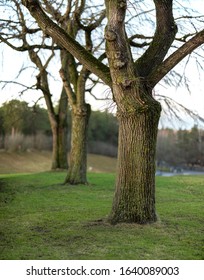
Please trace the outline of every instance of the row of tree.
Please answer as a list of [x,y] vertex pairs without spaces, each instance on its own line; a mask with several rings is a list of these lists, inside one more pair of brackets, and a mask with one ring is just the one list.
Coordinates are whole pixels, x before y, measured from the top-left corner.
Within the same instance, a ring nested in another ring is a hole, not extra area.
[[[0,106],[0,128],[1,148],[6,148],[12,150],[41,149],[50,149],[52,140],[52,132],[49,121],[47,110],[38,106],[39,105],[30,106],[24,101],[12,100]],[[118,124],[116,117],[112,114],[107,112],[93,111],[90,118],[90,123],[88,129],[88,148],[89,152],[113,156],[117,155]],[[67,143],[66,148],[70,150],[71,126],[71,112],[68,110],[66,124],[67,122],[67,133],[66,138]],[[32,140],[29,136],[32,136]]]
[[195,125],[191,130],[179,130],[165,129],[159,130],[158,134],[157,145],[157,164],[158,168],[171,167],[179,168],[196,169],[202,169],[203,171],[204,165],[204,131],[200,129]]
[[[2,140],[2,148],[7,147],[9,148],[8,140],[18,141],[21,133],[25,136],[33,136],[33,140],[34,144],[30,146],[22,143],[16,143],[15,148],[20,149],[32,148],[49,149],[51,148],[52,139],[50,140],[52,133],[49,122],[47,110],[36,105],[31,107],[26,102],[22,102],[18,100],[13,100],[0,106],[0,135]],[[156,157],[158,167],[179,167],[187,168],[204,167],[204,131],[199,129],[196,125],[190,130],[184,130],[162,129],[159,130],[157,140],[157,153]],[[112,114],[107,112],[93,111],[90,117],[90,121],[88,129],[88,151],[92,153],[107,155],[116,157],[117,153],[118,139],[118,122],[116,117]],[[67,144],[68,150],[70,150],[71,120],[71,115],[68,111],[67,120],[68,127],[67,130]],[[22,142],[26,142],[26,138],[22,138]],[[42,134],[48,137],[48,138],[42,136]],[[11,138],[8,137],[10,134]]]
[[[159,102],[155,100],[153,89],[177,64],[204,43],[204,30],[201,26],[202,18],[193,12],[189,14],[189,9],[174,9],[173,0],[134,1],[130,4],[124,0],[106,0],[94,6],[92,1],[86,0],[77,1],[69,0],[52,1],[46,0],[17,0],[9,1],[1,0],[1,7],[5,7],[8,17],[1,19],[1,41],[17,51],[27,52],[31,61],[36,67],[36,83],[28,88],[41,90],[46,102],[53,139],[53,153],[52,168],[67,167],[66,157],[67,99],[71,108],[72,129],[70,159],[66,183],[86,183],[86,164],[87,130],[91,110],[90,105],[86,103],[85,95],[86,91],[91,92],[98,78],[111,89],[114,101],[117,105],[117,114],[119,130],[118,165],[116,180],[116,190],[110,219],[111,223],[126,222],[146,223],[156,221],[155,202],[155,162],[157,131],[161,108]],[[49,65],[55,54],[59,54],[60,68],[60,75],[63,86],[60,95],[57,113],[52,102],[51,87],[49,81]],[[139,27],[142,22],[143,26],[140,34]],[[177,13],[175,18],[172,10]]]
[[12,100],[5,103],[0,107],[0,132],[1,136],[10,134],[14,136],[15,134],[20,133],[27,135],[35,135],[39,132],[43,132],[45,134],[51,134],[51,130],[48,118],[47,110],[36,105],[31,107],[29,107],[27,102],[23,101],[16,100]]

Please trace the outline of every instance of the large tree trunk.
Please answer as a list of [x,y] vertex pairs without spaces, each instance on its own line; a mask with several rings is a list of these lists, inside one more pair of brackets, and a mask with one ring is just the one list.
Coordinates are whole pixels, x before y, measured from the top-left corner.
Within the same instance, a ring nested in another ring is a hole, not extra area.
[[65,180],[65,183],[72,184],[86,184],[87,182],[87,143],[88,123],[91,111],[90,105],[89,104],[85,104],[82,109],[77,107],[72,108],[72,125],[71,144],[70,159],[68,172],[67,176]]
[[110,217],[110,222],[113,223],[124,222],[144,224],[156,221],[155,198],[155,160],[156,144],[158,124],[161,108],[159,103],[152,98],[148,101],[146,100],[145,104],[137,107],[132,106],[132,110],[125,111],[120,111],[118,114],[119,126],[119,136],[118,159],[115,196],[113,202],[112,211]]
[[[126,1],[121,1],[106,1],[108,21],[105,32],[106,44],[106,50],[113,84],[112,88],[118,111],[119,129],[118,165],[116,179],[116,189],[110,219],[111,223],[127,222],[144,224],[156,221],[155,198],[155,157],[157,130],[161,109],[160,104],[153,98],[151,85],[146,77],[147,73],[143,73],[138,65],[134,63],[125,28],[125,14],[127,7]],[[144,66],[145,70],[152,64],[151,60]]]

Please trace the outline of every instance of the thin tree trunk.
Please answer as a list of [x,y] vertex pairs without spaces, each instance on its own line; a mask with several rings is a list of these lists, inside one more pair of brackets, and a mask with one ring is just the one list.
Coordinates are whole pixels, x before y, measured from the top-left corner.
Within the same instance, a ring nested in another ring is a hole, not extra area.
[[156,221],[155,198],[155,158],[158,123],[160,115],[160,104],[154,100],[151,105],[150,103],[147,108],[148,109],[125,112],[118,114],[119,126],[119,136],[118,159],[115,197],[114,198],[112,210],[110,217],[110,222],[114,224],[121,222],[137,223],[142,224]]
[[72,184],[86,184],[87,182],[87,143],[88,123],[91,111],[90,104],[86,104],[81,108],[76,107],[72,109],[72,125],[71,144],[70,159],[68,172],[67,176],[65,180],[65,183]]
[[68,167],[67,154],[67,129],[66,127],[62,127],[60,126],[58,130],[58,154],[59,168],[62,169],[66,169],[66,171]]
[[57,118],[58,122],[58,165],[60,169],[66,169],[68,168],[68,164],[67,153],[68,152],[67,145],[67,138],[68,122],[67,117],[68,101],[66,93],[64,89],[63,88],[59,102],[59,109]]
[[52,120],[52,126],[51,124],[52,130],[53,139],[52,154],[52,164],[51,168],[52,170],[63,169],[67,169],[68,165],[67,156],[67,129],[66,125],[65,125],[58,120],[58,121],[53,122]]

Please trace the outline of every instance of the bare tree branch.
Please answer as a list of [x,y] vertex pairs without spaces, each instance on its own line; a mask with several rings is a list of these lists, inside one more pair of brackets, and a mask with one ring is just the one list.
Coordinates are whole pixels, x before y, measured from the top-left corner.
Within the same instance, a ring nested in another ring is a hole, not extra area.
[[63,83],[64,88],[68,97],[69,102],[72,107],[76,104],[76,96],[71,87],[70,83],[68,82],[64,71],[62,67],[59,72]]
[[25,52],[26,51],[38,49],[56,50],[60,50],[61,48],[59,46],[55,45],[56,46],[50,45],[38,44],[30,45],[26,45],[25,47],[24,43],[22,46],[16,46],[8,41],[8,38],[5,39],[4,37],[0,35],[0,43],[2,42],[6,44],[11,48],[17,51]]
[[36,85],[28,86],[22,83],[16,81],[10,80],[0,80],[0,84],[1,83],[3,84],[2,89],[4,88],[9,84],[15,84],[20,86],[26,89],[26,90],[33,89],[31,90],[36,90]]
[[204,118],[200,116],[200,115],[196,113],[192,110],[188,108],[180,103],[176,101],[170,97],[158,94],[156,94],[155,97],[160,101],[162,101],[167,105],[168,109],[168,113],[166,112],[167,116],[169,114],[176,117],[180,122],[182,119],[179,114],[182,112],[183,112],[187,115],[190,116],[193,120],[198,121],[198,120],[204,123]]
[[192,38],[190,40],[185,43],[172,54],[163,62],[148,76],[148,80],[149,80],[151,85],[154,86],[172,69],[184,58],[188,55],[190,54],[197,48],[204,43],[204,30],[202,30]]
[[108,67],[99,61],[91,54],[86,50],[74,39],[70,36],[62,29],[56,24],[44,13],[37,0],[22,0],[23,4],[28,8],[32,16],[35,18],[39,25],[45,33],[53,37],[56,43],[68,50],[69,52],[85,65],[86,68],[97,75],[107,84],[111,86],[111,79],[109,69]]
[[166,55],[175,37],[177,31],[177,27],[174,21],[172,10],[172,0],[165,1],[155,0],[154,1],[156,9],[156,22],[157,20],[156,30],[152,41],[149,47],[141,57],[136,61],[135,65],[138,72],[140,76],[145,77],[149,75],[151,71],[161,63]]

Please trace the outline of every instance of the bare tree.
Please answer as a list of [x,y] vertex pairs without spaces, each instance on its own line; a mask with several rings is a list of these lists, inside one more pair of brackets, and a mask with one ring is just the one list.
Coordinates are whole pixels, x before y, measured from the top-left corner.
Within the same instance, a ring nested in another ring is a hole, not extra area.
[[161,108],[159,102],[154,99],[152,92],[153,88],[164,78],[166,74],[188,55],[204,43],[204,31],[203,29],[184,43],[175,51],[168,56],[168,52],[174,41],[177,31],[177,27],[174,20],[173,12],[173,0],[164,1],[154,0],[156,15],[156,29],[151,43],[144,53],[134,62],[125,27],[125,18],[127,7],[126,1],[122,0],[106,0],[105,3],[108,22],[105,30],[106,48],[106,52],[108,59],[109,67],[101,62],[88,52],[74,39],[66,33],[47,16],[37,0],[23,0],[22,2],[29,10],[31,14],[36,20],[43,31],[54,39],[56,43],[68,50],[74,56],[88,69],[103,80],[104,82],[112,88],[114,99],[117,105],[117,115],[119,122],[119,140],[118,163],[116,183],[116,188],[110,220],[112,223],[125,222],[146,223],[156,221],[155,200],[155,156],[157,131]]
[[[55,131],[60,134],[64,134],[63,130],[65,126],[67,102],[68,97],[72,118],[72,127],[70,161],[66,183],[76,184],[81,183],[87,183],[86,172],[87,150],[87,130],[88,122],[91,111],[90,105],[85,102],[86,83],[90,75],[90,71],[85,68],[65,49],[54,44],[51,39],[36,26],[25,12],[22,5],[19,5],[20,2],[15,0],[16,12],[16,16],[20,19],[16,22],[7,18],[2,23],[6,31],[9,28],[8,34],[2,33],[0,39],[9,46],[18,51],[28,51],[31,61],[36,65],[39,70],[37,77],[36,89],[41,89],[44,95],[49,113],[50,121],[53,133],[53,143],[55,147],[60,141],[54,135],[56,135]],[[68,34],[73,38],[79,37],[88,52],[96,52],[101,42],[99,39],[94,45],[92,39],[92,34],[101,23],[105,17],[104,11],[98,10],[97,5],[92,6],[90,12],[87,8],[84,1],[58,1],[52,6],[51,1],[42,0],[41,2],[47,14]],[[56,115],[52,102],[48,76],[48,66],[50,61],[57,52],[60,52],[61,67],[60,74],[63,84],[62,94],[59,103],[59,113]],[[66,151],[62,148],[66,146],[64,141],[57,151],[61,154],[55,154],[56,158],[66,157]],[[16,38],[21,41],[21,46],[15,46]],[[86,19],[81,18],[83,13],[86,13]],[[96,82],[92,79],[92,89]],[[35,40],[40,42],[34,45]],[[56,160],[53,165],[56,169]],[[15,30],[11,27],[15,25]],[[50,56],[46,53],[50,51]],[[42,61],[47,59],[45,63]],[[59,121],[59,127],[57,124]]]
[[[67,96],[63,88],[62,88],[59,100],[59,104],[57,113],[53,101],[49,83],[49,64],[55,55],[55,51],[59,49],[52,41],[45,38],[40,29],[36,26],[34,26],[29,16],[25,11],[18,0],[11,1],[6,1],[4,8],[11,18],[0,19],[1,24],[0,41],[18,52],[27,52],[31,61],[33,62],[38,72],[36,74],[36,83],[33,85],[27,86],[23,83],[24,91],[31,88],[37,90],[41,90],[43,94],[46,104],[53,137],[52,156],[52,162],[51,169],[65,169],[68,167],[67,156],[67,104],[68,106]],[[37,44],[33,43],[34,38],[37,39]],[[21,75],[21,69],[18,74]],[[28,68],[24,68],[25,72]]]

